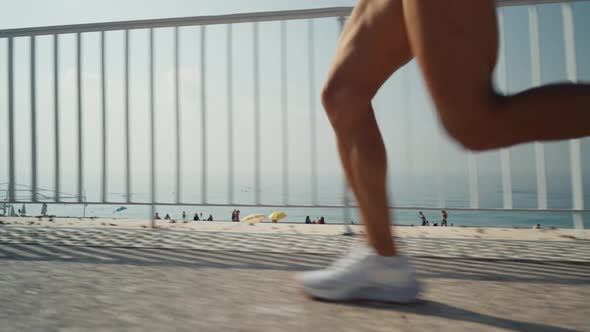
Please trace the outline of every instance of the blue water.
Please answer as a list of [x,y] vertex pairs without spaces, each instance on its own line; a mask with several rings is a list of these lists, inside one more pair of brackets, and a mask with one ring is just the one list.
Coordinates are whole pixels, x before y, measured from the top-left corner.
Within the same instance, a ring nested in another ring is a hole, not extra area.
[[[394,206],[417,206],[437,208],[442,200],[447,208],[468,208],[470,203],[467,176],[446,176],[443,183],[439,183],[440,178],[429,176],[398,177],[390,180],[390,198]],[[457,226],[517,227],[529,228],[538,223],[545,227],[571,228],[573,224],[571,213],[515,212],[479,212],[449,211],[448,223]],[[149,218],[149,207],[120,203],[111,205],[82,205],[50,204],[48,213],[52,215],[74,217],[144,218]],[[335,208],[284,208],[288,216],[284,221],[291,222],[304,222],[306,215],[315,220],[322,216],[326,219],[327,223],[360,222],[360,218],[356,209],[350,209],[350,220],[344,220],[344,210]],[[155,209],[163,217],[167,214],[176,219],[181,219],[183,210],[187,213],[187,219],[191,219],[195,212],[201,214],[206,218],[211,214],[215,220],[230,220],[233,207],[189,206],[159,206]],[[479,200],[481,208],[501,208],[503,204],[503,197],[500,177],[493,175],[479,176]],[[548,182],[548,208],[561,209],[572,208],[569,176],[564,175],[550,178]],[[513,181],[513,203],[515,208],[536,208],[537,203],[536,184],[531,176],[525,179],[516,177]],[[318,204],[329,205],[341,204],[343,195],[343,185],[341,176],[322,176],[318,181]],[[311,180],[306,176],[294,176],[290,178],[289,204],[311,204]],[[267,176],[261,185],[260,196],[262,202],[268,204],[283,204],[282,181],[280,177]],[[227,179],[221,176],[209,178],[207,201],[212,204],[225,204],[228,200]],[[251,177],[243,176],[237,178],[234,188],[234,202],[238,204],[254,204],[253,182]],[[418,210],[395,210],[391,211],[394,224],[419,225]],[[158,200],[164,202],[173,202],[175,197],[173,181],[158,181]],[[183,202],[198,204],[201,200],[199,187],[189,188],[185,185],[182,192]],[[269,214],[277,209],[271,208],[239,207],[242,217],[252,213],[260,213]],[[98,200],[100,191],[98,187],[88,183],[87,200]],[[431,223],[440,221],[440,210],[426,211],[424,213]],[[40,213],[41,204],[26,204],[27,215],[36,215]],[[133,201],[148,201],[149,197],[146,192],[134,191]],[[123,201],[124,195],[119,192],[109,192],[108,199],[112,201]],[[586,207],[590,202],[590,194],[584,197]],[[128,208],[124,211],[114,212],[121,206]],[[142,186],[135,184],[133,188]]]

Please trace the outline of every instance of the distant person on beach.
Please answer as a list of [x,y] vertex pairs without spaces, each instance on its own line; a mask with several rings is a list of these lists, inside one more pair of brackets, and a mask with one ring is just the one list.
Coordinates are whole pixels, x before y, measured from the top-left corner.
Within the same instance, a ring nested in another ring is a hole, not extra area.
[[166,213],[165,220],[171,220],[171,218],[168,213],[167,215]]
[[199,221],[200,220],[198,214],[199,213],[195,213],[193,219],[193,221]]
[[447,219],[448,215],[446,211],[447,210],[442,210],[441,213],[441,226],[447,226]]
[[186,213],[184,210],[182,214],[182,219],[185,220],[186,218]]
[[307,216],[305,220],[305,224],[312,224],[311,220],[309,216]]
[[213,216],[210,214],[209,219],[208,217],[207,221],[213,221]]
[[239,215],[240,211],[236,209],[232,212],[232,221],[234,221],[239,222],[240,220],[240,219]]
[[419,213],[419,218],[420,218],[422,223],[420,224],[423,226],[428,226],[428,221],[425,216],[422,212],[421,210]]
[[154,219],[159,220],[162,218],[160,217],[158,212],[156,212],[155,215]]
[[325,224],[325,220],[323,216],[321,217],[320,217],[319,221],[318,219],[318,224]]

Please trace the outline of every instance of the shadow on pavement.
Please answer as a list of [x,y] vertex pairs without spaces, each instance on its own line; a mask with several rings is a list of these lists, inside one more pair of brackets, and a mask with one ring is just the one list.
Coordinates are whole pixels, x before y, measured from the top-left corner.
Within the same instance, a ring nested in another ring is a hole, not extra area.
[[498,317],[484,314],[434,301],[424,301],[411,305],[399,305],[379,303],[333,303],[336,305],[361,307],[370,308],[381,310],[389,310],[401,313],[410,313],[423,316],[433,316],[451,320],[471,322],[486,325],[497,328],[515,331],[535,331],[558,332],[575,332],[576,330],[548,325],[540,323],[526,322]]

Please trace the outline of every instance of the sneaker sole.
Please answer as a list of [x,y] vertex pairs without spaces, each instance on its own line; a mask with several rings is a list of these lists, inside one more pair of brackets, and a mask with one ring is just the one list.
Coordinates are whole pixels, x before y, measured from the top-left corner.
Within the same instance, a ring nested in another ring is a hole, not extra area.
[[417,298],[410,301],[403,302],[399,301],[389,300],[369,299],[363,298],[353,298],[349,299],[337,300],[327,299],[308,294],[304,291],[302,291],[303,296],[313,301],[331,303],[350,303],[354,304],[358,303],[365,304],[370,304],[393,305],[408,305],[419,304],[424,301]]
[[[342,293],[337,293],[332,291],[318,290],[306,288],[296,277],[295,280],[296,283],[303,295],[311,300],[336,303],[338,302],[343,303],[366,303],[389,304],[403,305],[412,304],[416,304],[420,301],[416,295],[405,297],[407,298],[393,299],[380,298],[369,296],[354,296],[342,295]],[[416,292],[417,295],[420,292]]]

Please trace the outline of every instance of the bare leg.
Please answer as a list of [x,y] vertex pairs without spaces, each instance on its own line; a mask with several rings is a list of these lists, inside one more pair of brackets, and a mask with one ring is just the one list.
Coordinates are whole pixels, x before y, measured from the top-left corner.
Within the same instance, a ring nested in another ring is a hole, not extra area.
[[386,155],[384,146],[370,102],[379,88],[392,73],[406,63],[412,58],[407,39],[401,0],[360,0],[343,32],[329,76],[322,95],[323,104],[336,133],[339,151],[346,176],[358,202],[370,245],[381,255],[395,255],[395,250],[391,236],[389,211],[386,190]]
[[495,0],[447,0],[443,1],[421,0],[404,0],[404,8],[412,50],[418,59],[441,119],[450,134],[469,149],[482,150],[503,147],[538,140],[556,140],[590,135],[590,85],[580,84],[559,84],[533,89],[511,96],[506,97],[496,94],[492,85],[492,75],[496,62],[498,43]]

